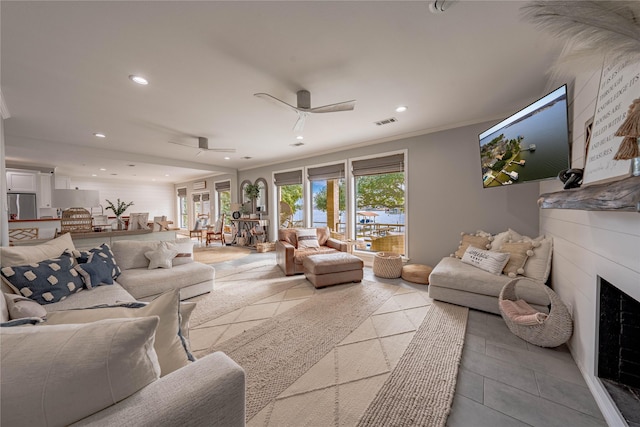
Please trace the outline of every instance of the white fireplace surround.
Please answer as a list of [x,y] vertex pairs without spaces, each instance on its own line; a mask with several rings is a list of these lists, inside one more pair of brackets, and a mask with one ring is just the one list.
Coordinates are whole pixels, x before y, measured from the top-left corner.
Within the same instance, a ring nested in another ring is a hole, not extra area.
[[[597,367],[597,335],[599,294],[598,275],[633,298],[640,300],[640,212],[591,211],[560,209],[540,209],[540,233],[554,238],[554,249],[551,282],[554,289],[569,307],[574,319],[574,334],[568,343],[571,352],[607,422],[611,426],[623,426],[627,425],[614,403],[596,375]],[[572,167],[581,169],[584,165],[584,124],[593,116],[600,78],[600,70],[577,75],[574,82],[570,105],[573,126]],[[540,193],[562,191],[562,184],[558,180],[541,182]]]

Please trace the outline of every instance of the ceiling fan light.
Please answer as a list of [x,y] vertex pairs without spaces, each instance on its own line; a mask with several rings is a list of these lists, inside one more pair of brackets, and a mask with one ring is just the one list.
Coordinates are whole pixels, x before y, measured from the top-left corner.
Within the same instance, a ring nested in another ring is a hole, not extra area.
[[148,82],[144,77],[136,75],[129,75],[129,79],[136,83],[140,85],[148,85]]

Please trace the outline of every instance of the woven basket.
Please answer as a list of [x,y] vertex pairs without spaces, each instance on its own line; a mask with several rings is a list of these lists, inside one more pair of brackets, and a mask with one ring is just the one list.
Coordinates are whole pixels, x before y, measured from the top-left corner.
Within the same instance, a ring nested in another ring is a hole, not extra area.
[[275,249],[275,242],[265,242],[261,243],[256,243],[256,251],[260,253],[268,252],[276,250]]
[[373,271],[375,276],[383,278],[397,278],[401,277],[402,269],[402,260],[399,254],[391,252],[377,252],[373,261]]
[[549,297],[551,309],[547,318],[542,324],[532,326],[519,324],[514,322],[506,316],[500,306],[500,311],[505,322],[512,333],[530,343],[542,347],[556,347],[568,341],[572,334],[573,330],[573,323],[568,309],[555,292],[547,286],[524,277],[520,277],[512,280],[504,286],[499,296],[499,301],[506,300],[514,301],[518,299],[516,293],[516,285],[519,280],[527,280],[537,286],[541,287]]

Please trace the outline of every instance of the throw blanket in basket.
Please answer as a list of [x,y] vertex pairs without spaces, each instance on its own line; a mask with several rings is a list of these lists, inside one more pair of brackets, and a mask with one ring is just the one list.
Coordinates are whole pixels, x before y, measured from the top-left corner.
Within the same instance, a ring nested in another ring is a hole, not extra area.
[[505,299],[499,301],[500,307],[505,316],[517,324],[530,326],[542,324],[548,317],[547,314],[539,312],[532,307],[525,301],[521,299],[514,301]]

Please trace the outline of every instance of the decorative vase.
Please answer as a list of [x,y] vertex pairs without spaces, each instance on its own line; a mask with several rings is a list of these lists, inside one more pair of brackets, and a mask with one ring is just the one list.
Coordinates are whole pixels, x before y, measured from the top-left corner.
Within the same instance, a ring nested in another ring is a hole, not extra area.
[[120,231],[123,230],[124,230],[124,224],[125,224],[123,219],[120,214],[119,216],[116,216],[116,229]]

